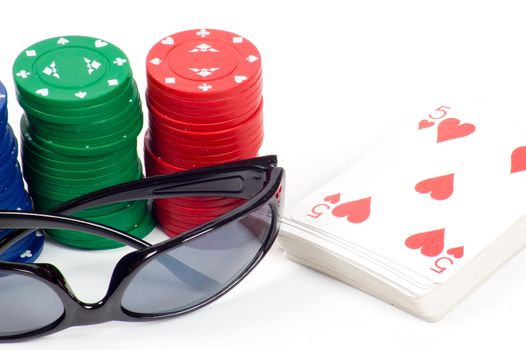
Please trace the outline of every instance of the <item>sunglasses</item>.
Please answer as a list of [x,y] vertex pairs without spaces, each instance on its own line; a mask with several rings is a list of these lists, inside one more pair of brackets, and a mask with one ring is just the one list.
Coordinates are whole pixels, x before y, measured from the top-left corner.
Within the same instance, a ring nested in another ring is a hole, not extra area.
[[[147,178],[110,187],[76,198],[45,213],[0,211],[0,229],[17,229],[0,240],[0,254],[35,229],[63,229],[83,232],[114,240],[137,249],[121,258],[114,269],[106,296],[97,303],[84,303],[77,298],[58,269],[53,265],[44,263],[30,264],[0,262],[0,341],[15,341],[53,333],[72,326],[94,324],[112,320],[129,321],[144,321],[180,315],[200,308],[218,299],[240,282],[261,260],[271,247],[277,236],[283,204],[284,170],[278,167],[276,156],[266,156],[240,162]],[[121,231],[101,224],[63,215],[101,205],[134,200],[170,198],[177,197],[230,197],[248,200],[228,213],[175,237],[154,245]]]

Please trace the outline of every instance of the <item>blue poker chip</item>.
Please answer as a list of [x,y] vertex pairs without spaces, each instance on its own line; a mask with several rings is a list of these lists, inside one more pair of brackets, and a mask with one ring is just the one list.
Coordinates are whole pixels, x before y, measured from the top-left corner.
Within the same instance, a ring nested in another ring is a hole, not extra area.
[[[18,145],[12,129],[7,122],[8,113],[7,108],[7,93],[4,85],[0,82],[0,209],[7,210],[19,210],[28,211],[32,210],[32,203],[30,198],[25,190],[19,163],[18,162]],[[30,263],[35,261],[42,251],[44,242],[44,236],[41,231],[36,231],[17,242],[4,253],[0,255],[0,260],[25,263]],[[5,236],[13,230],[0,230],[0,238]]]
[[0,167],[3,167],[6,160],[12,159],[17,159],[18,153],[18,146],[14,135],[12,130],[8,124],[4,129],[3,134],[4,134],[2,139],[0,139]]
[[[6,261],[30,263],[36,260],[42,251],[44,242],[44,235],[39,231],[32,233],[16,243],[0,256],[0,260]],[[29,197],[26,192],[21,201],[17,204],[15,208],[6,208],[13,210],[21,210],[25,211],[32,210],[32,205]],[[12,230],[2,230],[0,233],[0,238],[5,236]]]
[[4,127],[7,123],[7,93],[4,85],[0,82],[0,127]]
[[20,250],[12,251],[13,247],[9,249],[6,253],[0,255],[0,260],[15,262],[24,263],[31,263],[35,261],[39,256],[43,250],[44,240],[44,236],[42,232],[37,231],[28,236],[30,239],[29,244],[24,245]]
[[10,177],[6,177],[5,179],[0,179],[0,208],[5,209],[15,209],[24,199],[25,191],[21,173],[18,166],[14,165],[10,171]]

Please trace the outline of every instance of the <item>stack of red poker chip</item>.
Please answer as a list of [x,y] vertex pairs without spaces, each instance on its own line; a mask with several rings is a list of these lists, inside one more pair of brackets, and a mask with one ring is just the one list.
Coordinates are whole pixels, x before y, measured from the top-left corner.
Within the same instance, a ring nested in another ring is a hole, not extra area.
[[[149,129],[145,139],[145,162],[148,175],[158,175],[256,157],[263,141],[263,123],[262,72],[260,56],[256,47],[248,40],[238,35],[224,31],[203,29],[182,32],[163,38],[150,51],[147,58],[147,87],[146,98],[149,111]],[[174,236],[225,213],[240,205],[244,200],[229,198],[196,197],[155,200],[154,208],[158,221],[168,235]]]

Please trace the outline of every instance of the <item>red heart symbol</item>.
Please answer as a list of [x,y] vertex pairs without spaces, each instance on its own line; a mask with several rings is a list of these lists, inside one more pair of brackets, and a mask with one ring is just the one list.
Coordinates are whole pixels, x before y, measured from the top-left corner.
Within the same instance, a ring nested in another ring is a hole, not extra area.
[[339,202],[340,200],[340,193],[332,195],[331,195],[324,198],[324,201],[329,202],[332,204],[335,204]]
[[447,175],[431,178],[421,181],[415,187],[416,191],[423,194],[430,193],[431,198],[438,200],[444,200],[450,197],[453,192],[454,186],[454,173]]
[[467,123],[461,124],[460,120],[453,118],[449,118],[442,121],[438,126],[437,139],[437,143],[438,143],[453,139],[467,136],[474,132],[476,128],[473,124]]
[[464,253],[464,248],[463,246],[459,246],[461,247],[451,248],[448,251],[447,249],[447,254],[452,255],[454,258],[459,259],[463,257]]
[[370,213],[371,197],[361,199],[341,204],[336,207],[332,210],[332,214],[337,217],[347,217],[347,220],[352,223],[360,223],[364,221],[369,217]]
[[437,230],[431,231],[415,234],[411,236],[406,239],[405,244],[408,248],[413,249],[420,249],[421,254],[428,257],[433,257],[439,255],[443,251],[444,245],[444,237],[445,229],[439,229]]
[[423,121],[422,119],[419,123],[418,129],[420,130],[423,129],[433,126],[435,123],[433,121],[429,121],[425,119]]
[[512,152],[511,159],[511,173],[519,172],[524,171],[526,170],[526,147],[522,146],[517,148]]

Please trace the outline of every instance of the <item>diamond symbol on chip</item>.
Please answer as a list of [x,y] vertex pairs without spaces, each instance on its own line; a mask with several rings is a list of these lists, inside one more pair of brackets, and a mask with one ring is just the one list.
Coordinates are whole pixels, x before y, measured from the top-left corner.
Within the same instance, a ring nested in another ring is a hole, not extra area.
[[1,94],[0,92],[0,100],[7,98],[6,97],[6,95],[5,94]]
[[220,69],[221,68],[200,68],[202,69],[196,68],[190,68],[188,69],[194,72],[198,75],[202,77],[206,77],[212,74],[216,71]]
[[166,77],[165,79],[165,83],[168,84],[175,84],[176,80],[175,77]]
[[36,51],[34,50],[26,50],[25,52],[27,57],[33,57],[37,55]]
[[96,70],[100,68],[102,64],[95,60],[91,60],[85,57],[84,56],[84,60],[88,69],[88,74],[90,75]]
[[56,64],[54,60],[52,63],[51,63],[43,69],[43,73],[49,76],[52,76],[58,79],[60,79],[60,77],[56,68]]
[[115,86],[119,84],[118,80],[116,79],[111,79],[107,81],[108,85],[111,86]]
[[236,36],[238,37],[233,37],[232,40],[233,43],[238,44],[243,42],[243,37],[242,37]]
[[206,29],[203,29],[199,30],[196,34],[196,35],[201,37],[204,38],[209,35],[210,35],[210,31],[209,33]]
[[17,72],[16,75],[21,78],[24,79],[25,79],[31,75],[31,73],[25,70],[20,70],[22,71]]
[[127,59],[119,58],[119,57],[117,58],[112,62],[118,66],[123,66],[127,61]]
[[205,43],[203,43],[198,45],[193,49],[188,52],[218,52],[220,51],[216,49],[209,45]]
[[204,92],[206,92],[212,88],[212,86],[207,84],[208,83],[204,83],[202,84],[201,85],[197,87]]

